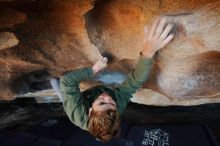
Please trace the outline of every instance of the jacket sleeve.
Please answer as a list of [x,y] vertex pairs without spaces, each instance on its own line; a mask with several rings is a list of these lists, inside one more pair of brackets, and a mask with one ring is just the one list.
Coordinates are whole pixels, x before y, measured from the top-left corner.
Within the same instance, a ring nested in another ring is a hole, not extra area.
[[85,130],[87,130],[87,125],[88,119],[87,110],[88,110],[84,100],[81,94],[79,87],[80,82],[91,78],[93,74],[93,72],[91,68],[85,68],[81,69],[75,70],[65,75],[60,79],[61,87],[61,91],[64,98],[63,104],[65,112],[66,112],[70,120],[76,125],[80,127]]
[[139,60],[132,72],[129,73],[125,81],[118,87],[118,91],[120,94],[120,99],[118,99],[120,103],[121,109],[122,107],[121,111],[123,111],[127,105],[127,104],[130,100],[130,99],[134,93],[135,93],[137,89],[139,89],[146,80],[149,74],[152,67],[153,61],[153,59],[151,58],[145,58],[141,56],[140,55]]

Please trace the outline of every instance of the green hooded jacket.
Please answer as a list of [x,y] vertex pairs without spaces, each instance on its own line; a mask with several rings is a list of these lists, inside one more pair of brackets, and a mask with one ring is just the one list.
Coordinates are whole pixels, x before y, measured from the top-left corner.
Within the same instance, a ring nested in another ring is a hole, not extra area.
[[92,105],[93,101],[102,93],[105,92],[109,94],[113,99],[116,103],[117,109],[120,114],[122,114],[126,107],[132,96],[142,85],[147,78],[151,69],[152,65],[152,58],[145,58],[140,56],[138,62],[132,72],[128,74],[128,75],[125,81],[117,87],[115,88],[111,86],[107,85],[103,85],[94,87],[84,92],[80,92],[79,85],[81,81],[90,79],[94,76],[93,73],[92,68],[86,68],[75,70],[65,75],[60,79],[61,83],[61,91],[64,98],[63,104],[65,112],[66,112],[70,120],[76,125],[85,130],[88,130],[87,123],[88,125],[88,115],[89,109]]

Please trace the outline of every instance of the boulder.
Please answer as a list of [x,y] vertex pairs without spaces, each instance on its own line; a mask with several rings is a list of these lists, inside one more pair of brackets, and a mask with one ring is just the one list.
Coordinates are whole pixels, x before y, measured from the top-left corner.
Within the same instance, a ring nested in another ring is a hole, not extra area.
[[[220,11],[220,3],[215,1],[204,1],[200,3],[197,1],[186,1],[182,2],[178,1],[170,1],[162,2],[150,1],[148,4],[140,1],[112,1],[99,1],[92,10],[89,11],[86,16],[88,33],[91,40],[98,48],[102,48],[103,50],[112,54],[115,61],[127,58],[129,59],[133,59],[137,58],[142,48],[143,28],[146,23],[148,27],[156,17],[161,16],[165,17],[175,26],[171,33],[175,33],[175,39],[165,48],[158,52],[154,59],[154,66],[149,77],[144,86],[144,87],[160,93],[168,97],[170,101],[181,100],[207,99],[220,97],[220,69],[219,65],[220,61],[219,52],[220,38],[220,21],[219,17]],[[146,105],[148,100],[148,98],[146,93]],[[99,17],[96,16],[100,13]]]
[[[210,102],[217,102],[215,99],[220,98],[220,59],[219,55],[220,49],[220,28],[219,26],[220,2],[213,0],[188,0],[184,1],[178,0],[158,1],[126,0],[86,0],[82,1],[78,0],[69,1],[57,0],[45,1],[47,0],[38,0],[34,1],[23,1],[18,4],[16,1],[0,3],[1,13],[0,21],[7,20],[11,22],[6,25],[0,22],[0,32],[13,32],[15,36],[19,39],[19,44],[10,46],[5,49],[0,49],[0,60],[2,71],[0,75],[1,78],[0,95],[8,95],[0,98],[8,99],[16,96],[19,92],[20,83],[26,77],[39,71],[47,72],[52,76],[60,77],[65,73],[75,69],[90,66],[103,55],[110,57],[110,64],[107,70],[113,73],[126,74],[132,70],[142,48],[143,31],[144,25],[150,26],[155,19],[160,16],[166,17],[175,26],[171,33],[175,33],[175,39],[168,45],[157,53],[154,57],[154,65],[148,79],[145,83],[143,88],[137,94],[134,99],[138,102],[138,97],[145,98],[144,104],[147,104],[148,96],[153,96],[154,91],[156,96],[170,102],[177,101],[198,101],[201,99],[206,99]],[[83,88],[90,87],[89,83],[95,84],[89,81]],[[7,94],[3,92],[7,86]]]

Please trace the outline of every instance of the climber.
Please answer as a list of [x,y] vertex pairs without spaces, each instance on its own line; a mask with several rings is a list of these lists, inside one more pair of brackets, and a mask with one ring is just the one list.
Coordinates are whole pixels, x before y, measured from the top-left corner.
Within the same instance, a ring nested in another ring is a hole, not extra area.
[[128,75],[126,80],[122,84],[117,87],[113,87],[109,85],[104,85],[96,86],[84,92],[80,92],[79,83],[84,80],[90,79],[98,72],[102,70],[107,67],[108,58],[104,57],[100,59],[91,67],[74,70],[60,78],[61,93],[56,86],[60,84],[55,82],[57,81],[53,79],[51,81],[53,87],[55,87],[56,93],[62,98],[63,102],[64,109],[68,116],[71,121],[76,125],[85,130],[87,130],[95,137],[100,140],[104,142],[108,141],[113,138],[118,136],[120,132],[120,116],[126,108],[127,104],[134,93],[141,87],[143,83],[147,78],[152,66],[152,58],[156,52],[162,48],[171,41],[174,36],[175,35],[170,33],[173,26],[167,23],[167,19],[165,17],[157,19],[149,30],[145,26],[144,33],[144,38],[143,49],[140,54],[139,60],[132,72]]

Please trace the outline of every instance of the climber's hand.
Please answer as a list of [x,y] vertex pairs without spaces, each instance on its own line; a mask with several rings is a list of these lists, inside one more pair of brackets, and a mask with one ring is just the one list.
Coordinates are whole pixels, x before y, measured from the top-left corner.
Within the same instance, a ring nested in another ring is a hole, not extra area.
[[107,57],[103,57],[101,58],[97,61],[95,63],[92,68],[94,74],[102,70],[107,67],[108,58]]
[[153,56],[156,52],[162,48],[172,40],[174,36],[174,34],[169,34],[173,26],[171,25],[173,24],[167,24],[167,18],[163,17],[164,18],[157,19],[154,23],[150,30],[148,31],[147,27],[145,25],[144,32],[144,44],[143,48],[142,53],[143,56],[148,58]]

